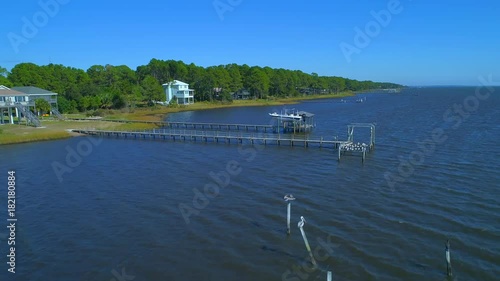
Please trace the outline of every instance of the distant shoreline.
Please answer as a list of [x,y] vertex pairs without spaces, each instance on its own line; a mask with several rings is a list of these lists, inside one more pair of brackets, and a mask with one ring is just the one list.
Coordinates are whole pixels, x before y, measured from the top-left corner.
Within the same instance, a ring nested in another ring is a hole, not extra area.
[[[32,142],[58,140],[78,136],[78,134],[71,133],[69,130],[91,128],[113,130],[144,130],[157,128],[157,125],[150,123],[130,122],[132,123],[121,123],[113,122],[113,120],[148,121],[163,121],[168,114],[187,111],[207,110],[236,107],[259,106],[277,106],[291,104],[296,104],[306,100],[331,99],[341,98],[355,96],[356,94],[352,92],[343,92],[338,94],[316,95],[298,97],[275,99],[257,100],[236,100],[231,103],[205,102],[199,102],[188,106],[170,107],[143,108],[137,109],[131,112],[122,112],[118,110],[111,110],[107,111],[108,115],[104,117],[102,121],[98,119],[80,120],[41,120],[43,128],[37,128],[16,124],[6,124],[0,126],[0,145],[28,143]],[[83,112],[79,114],[64,114],[68,118],[79,118],[83,119],[88,118]]]

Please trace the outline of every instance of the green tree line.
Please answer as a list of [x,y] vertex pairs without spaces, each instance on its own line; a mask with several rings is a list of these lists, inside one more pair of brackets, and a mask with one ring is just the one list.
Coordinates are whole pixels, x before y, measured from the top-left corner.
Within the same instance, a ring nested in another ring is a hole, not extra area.
[[189,83],[191,88],[195,90],[195,101],[232,101],[232,93],[242,90],[247,90],[252,98],[263,99],[270,97],[293,97],[310,94],[338,93],[344,91],[356,91],[374,89],[398,88],[402,85],[391,83],[382,83],[370,81],[359,81],[340,77],[328,76],[320,76],[315,73],[308,74],[298,70],[276,69],[264,67],[233,64],[205,67],[185,63],[181,61],[152,59],[147,65],[138,66],[135,71],[124,65],[115,66],[111,65],[94,65],[86,70],[54,64],[40,66],[32,63],[19,63],[9,72],[0,67],[0,84],[10,87],[15,86],[34,86],[58,93],[59,110],[65,113],[101,109],[113,109],[132,108],[138,106],[153,106],[155,101],[165,101],[165,96],[161,85],[175,79]]

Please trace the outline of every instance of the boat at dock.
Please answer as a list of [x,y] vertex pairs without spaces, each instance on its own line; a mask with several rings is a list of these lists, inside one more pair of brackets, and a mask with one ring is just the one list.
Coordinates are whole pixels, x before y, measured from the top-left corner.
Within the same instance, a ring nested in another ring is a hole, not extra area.
[[280,113],[274,112],[269,114],[273,120],[273,127],[278,131],[282,130],[285,132],[291,132],[295,133],[302,132],[308,132],[312,130],[315,126],[314,119],[314,114],[308,112],[291,110],[292,111],[285,110]]
[[269,113],[270,116],[274,118],[279,118],[283,120],[302,120],[302,115],[300,115],[296,112],[297,113],[287,113],[287,112],[279,114],[280,113],[275,112],[273,113]]

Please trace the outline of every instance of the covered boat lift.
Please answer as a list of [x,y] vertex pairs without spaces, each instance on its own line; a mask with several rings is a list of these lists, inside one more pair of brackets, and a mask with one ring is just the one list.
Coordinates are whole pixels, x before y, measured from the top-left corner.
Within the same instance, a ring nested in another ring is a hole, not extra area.
[[[286,112],[281,114],[275,114],[273,117],[273,126],[276,132],[280,132],[282,130],[286,133],[306,133],[311,131],[315,127],[314,118],[314,114],[309,112],[303,111],[297,111],[292,114]],[[290,118],[290,116],[300,116],[300,118]]]

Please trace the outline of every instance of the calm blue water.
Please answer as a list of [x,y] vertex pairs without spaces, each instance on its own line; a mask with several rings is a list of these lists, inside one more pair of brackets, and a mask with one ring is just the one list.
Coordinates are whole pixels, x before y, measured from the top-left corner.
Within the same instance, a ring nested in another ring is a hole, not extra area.
[[[17,195],[16,276],[8,275],[6,229],[0,226],[0,280],[154,280],[326,280],[326,270],[333,270],[334,280],[445,280],[444,242],[450,238],[454,280],[498,280],[500,272],[500,151],[498,140],[500,136],[500,88],[484,100],[474,99],[475,88],[411,88],[400,94],[362,94],[368,98],[364,103],[341,103],[337,100],[310,101],[287,107],[316,113],[315,136],[346,138],[347,125],[352,122],[373,122],[377,124],[376,148],[363,164],[358,156],[343,157],[339,163],[333,150],[316,148],[261,146],[125,140],[112,138],[90,141],[82,137],[59,141],[0,146],[0,173],[6,178],[7,169],[15,169],[17,174]],[[166,119],[175,121],[245,123],[268,124],[268,112],[279,111],[284,107],[248,107],[172,114]],[[318,269],[311,269],[305,247],[297,225],[301,215],[307,219],[304,228],[318,263]],[[291,236],[286,236],[286,205],[282,196],[293,193]],[[0,210],[6,210],[6,187],[0,198]],[[366,142],[368,132],[356,130],[356,138]],[[468,108],[454,113],[453,105],[466,102]],[[74,149],[88,155],[79,159],[69,157]],[[53,166],[69,168],[60,171],[61,182],[54,171]],[[6,225],[7,211],[2,211],[1,221]],[[417,146],[424,141],[427,147]]]

